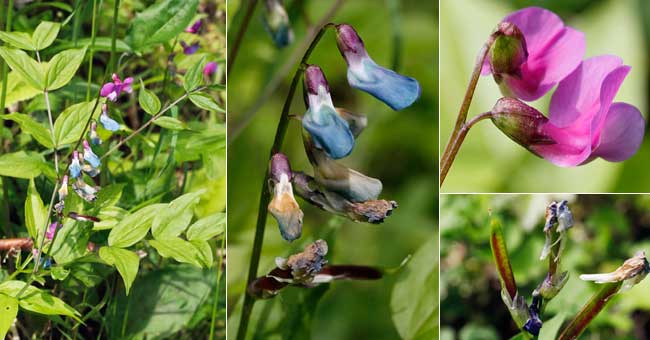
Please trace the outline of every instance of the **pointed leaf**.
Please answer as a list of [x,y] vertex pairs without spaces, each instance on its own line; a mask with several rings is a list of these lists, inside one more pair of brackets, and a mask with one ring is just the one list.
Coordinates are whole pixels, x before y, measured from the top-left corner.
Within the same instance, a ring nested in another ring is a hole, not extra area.
[[10,45],[19,49],[34,51],[36,49],[29,34],[24,32],[6,32],[0,31],[0,40]]
[[167,206],[167,204],[154,204],[145,207],[127,216],[116,225],[111,231],[108,237],[108,243],[110,246],[123,248],[131,246],[144,238],[149,230],[154,217],[161,213]]
[[44,160],[36,154],[28,154],[23,151],[19,151],[17,152],[0,155],[0,176],[4,176],[28,179],[39,176],[44,171]]
[[[79,313],[65,302],[45,291],[29,285],[23,292],[26,283],[21,281],[5,281],[0,286],[0,293],[13,297],[18,299],[20,308],[35,313],[47,315],[62,315],[71,317],[80,322]],[[22,294],[18,295],[22,290]]]
[[506,289],[512,300],[514,300],[517,292],[517,288],[508,253],[501,224],[499,219],[495,217],[490,221],[490,243],[494,259],[501,282],[502,286]]
[[32,35],[31,39],[33,43],[36,50],[42,50],[46,48],[52,44],[56,38],[59,32],[60,28],[60,24],[58,23],[46,21],[42,21],[36,28]]
[[50,91],[52,91],[62,87],[69,83],[83,61],[87,48],[85,47],[81,49],[73,49],[64,51],[57,54],[49,61],[46,76],[46,88]]
[[42,237],[42,231],[47,221],[47,210],[37,190],[36,191],[34,180],[30,179],[24,206],[25,214],[25,224],[29,235],[35,240],[39,242]]
[[201,252],[191,243],[182,239],[176,237],[162,240],[150,240],[149,242],[158,252],[162,257],[170,257],[179,262],[191,264],[201,268],[204,262],[204,258]]
[[16,72],[30,85],[36,89],[43,90],[45,83],[43,75],[43,67],[37,61],[33,59],[23,51],[2,46],[4,47],[0,47],[0,57],[2,57],[12,70]]
[[197,192],[189,193],[181,196],[169,203],[167,207],[157,214],[153,220],[152,227],[152,234],[157,239],[164,239],[178,236],[187,228],[193,216],[193,209],[199,201],[203,191],[199,191]]
[[12,113],[8,114],[2,115],[1,114],[0,119],[11,120],[19,124],[23,132],[29,134],[39,143],[47,148],[53,148],[53,143],[51,134],[49,130],[42,124],[36,121],[28,115],[19,113]]
[[[76,142],[80,138],[87,120],[95,103],[93,100],[72,105],[68,107],[59,115],[54,124],[54,133],[56,142],[59,146]],[[98,104],[93,114],[93,117],[97,117],[101,111],[101,105]]]
[[198,250],[199,254],[199,259],[203,264],[207,268],[211,267],[213,263],[213,253],[212,249],[207,241],[199,240],[194,240],[189,242]]
[[153,92],[146,89],[141,80],[141,86],[138,99],[140,105],[144,111],[152,115],[154,115],[159,112],[161,107],[161,103],[158,97]]
[[195,240],[210,240],[219,235],[223,233],[225,229],[226,219],[226,213],[215,213],[199,220],[192,224],[188,229],[186,235],[188,240],[192,241]]
[[202,84],[203,80],[203,68],[205,64],[205,55],[200,60],[194,63],[187,71],[184,77],[184,81],[183,85],[186,91],[190,92],[198,87]]
[[186,130],[187,128],[186,124],[179,120],[172,117],[162,116],[157,118],[154,122],[154,124],[167,129],[172,130]]
[[193,93],[189,95],[189,99],[198,107],[209,111],[220,112],[225,112],[225,110],[218,105],[214,99],[210,96],[204,93]]
[[133,282],[136,277],[138,272],[140,259],[138,255],[131,251],[124,249],[113,247],[101,247],[99,250],[99,257],[111,266],[115,266],[123,280],[125,287],[127,296],[128,295]]
[[17,315],[18,311],[18,305],[19,303],[17,299],[4,294],[0,294],[0,339],[5,339],[7,333],[14,321]]
[[188,26],[195,15],[199,0],[163,0],[149,7],[145,10],[137,14],[132,26],[130,33],[130,44],[135,50],[140,51],[155,44],[167,42],[183,31]]

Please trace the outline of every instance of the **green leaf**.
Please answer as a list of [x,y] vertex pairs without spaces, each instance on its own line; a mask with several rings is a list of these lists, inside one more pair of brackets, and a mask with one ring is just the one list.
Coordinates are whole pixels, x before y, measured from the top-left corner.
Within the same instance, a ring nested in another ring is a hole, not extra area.
[[50,274],[52,278],[52,279],[56,280],[61,281],[65,280],[69,275],[71,271],[62,266],[55,266],[51,268]]
[[5,108],[8,108],[14,104],[18,102],[30,99],[37,95],[42,93],[42,91],[33,87],[26,82],[17,72],[8,72],[7,83],[7,93],[5,105]]
[[110,206],[100,210],[97,216],[102,221],[93,223],[93,230],[102,230],[111,229],[117,225],[124,217],[128,215],[128,211],[116,206]]
[[45,84],[43,76],[43,67],[35,60],[30,57],[23,51],[6,47],[0,47],[0,55],[10,67],[10,68],[16,72],[30,85],[36,89],[43,90]]
[[145,207],[127,216],[112,229],[108,237],[108,243],[110,246],[123,248],[131,246],[144,238],[149,230],[152,222],[155,216],[161,213],[161,211],[167,207],[167,204],[154,204]]
[[200,60],[193,64],[187,71],[184,77],[184,81],[183,85],[185,89],[188,93],[200,86],[203,82],[203,69],[205,62],[205,55]]
[[8,44],[20,49],[34,51],[36,49],[32,41],[32,37],[27,33],[23,32],[6,32],[0,31],[0,40]]
[[8,331],[12,325],[17,315],[18,311],[18,305],[19,303],[17,299],[13,297],[4,294],[0,294],[0,339],[5,339],[6,335]]
[[543,326],[540,331],[539,335],[538,340],[552,340],[556,339],[560,328],[565,320],[566,316],[564,313],[559,313],[551,319],[544,321]]
[[437,237],[433,237],[426,242],[413,256],[409,263],[401,271],[393,289],[391,300],[392,319],[402,339],[408,340],[413,339],[429,339],[428,334],[437,333],[437,318],[438,306],[438,264],[434,262],[437,257]]
[[200,201],[200,196],[205,192],[203,191],[196,192],[185,194],[175,199],[153,219],[152,228],[152,234],[157,239],[164,239],[178,236],[187,228],[193,216],[193,208]]
[[39,243],[42,236],[42,230],[47,222],[47,210],[35,186],[34,180],[30,179],[24,206],[25,214],[25,224],[29,235]]
[[187,128],[186,124],[179,120],[175,118],[166,116],[162,116],[154,120],[154,124],[167,129],[174,130],[183,130],[187,129]]
[[53,148],[53,143],[51,135],[49,130],[43,125],[39,123],[32,118],[28,115],[19,113],[9,113],[11,114],[0,115],[0,118],[7,120],[11,120],[19,124],[23,132],[29,134],[39,143],[47,148]]
[[58,23],[46,21],[42,21],[36,28],[32,35],[31,39],[33,43],[36,50],[42,50],[46,48],[52,44],[56,38],[59,32],[60,28],[60,24]]
[[210,240],[218,235],[222,234],[225,230],[226,218],[226,213],[215,213],[199,220],[192,224],[188,229],[186,235],[189,241],[199,240]]
[[133,282],[135,279],[138,272],[140,259],[138,255],[131,251],[124,249],[113,247],[101,247],[99,250],[99,257],[108,264],[116,267],[124,282],[127,296],[128,295]]
[[46,82],[45,82],[47,90],[52,91],[62,87],[69,83],[83,61],[87,48],[85,47],[81,49],[73,49],[64,51],[57,54],[49,61],[46,76]]
[[156,4],[137,14],[132,26],[130,33],[130,44],[135,50],[140,51],[155,44],[167,42],[176,36],[189,26],[196,12],[199,0],[164,0]]
[[26,284],[25,282],[19,281],[5,281],[0,286],[0,293],[13,297],[18,299],[20,308],[35,313],[47,315],[62,315],[71,317],[80,322],[79,313],[74,309],[61,300],[44,291],[32,286],[27,287],[19,297],[18,294],[22,291]]
[[213,263],[213,253],[212,249],[207,241],[199,240],[194,240],[189,242],[196,248],[199,253],[199,259],[203,264],[207,268],[211,267]]
[[[76,142],[81,137],[85,124],[94,105],[94,101],[89,101],[72,105],[68,107],[59,115],[54,124],[54,132],[56,144],[59,146]],[[101,105],[98,104],[93,114],[93,117],[97,117],[101,111]]]
[[140,81],[141,85],[138,100],[140,105],[144,111],[152,115],[154,115],[159,112],[161,107],[161,103],[158,97],[153,92],[146,89],[141,79]]
[[176,237],[162,240],[150,240],[149,242],[158,252],[161,256],[165,257],[172,258],[179,262],[191,264],[199,267],[203,267],[203,255],[193,244],[180,238]]
[[19,178],[30,179],[38,176],[43,172],[44,166],[44,160],[37,155],[32,154],[28,154],[23,151],[19,151],[17,152],[0,155],[0,176],[5,176]]
[[[89,50],[93,50],[95,52],[110,52],[111,50],[112,39],[109,37],[96,37],[95,40],[94,47],[90,45],[92,44],[91,38],[82,38],[77,40],[76,44],[71,41],[64,41],[56,42],[58,43],[49,50],[53,53],[64,50],[74,48],[78,46],[87,46]],[[121,53],[126,52],[130,54],[133,52],[131,48],[127,43],[120,39],[116,39],[116,52]]]
[[100,209],[112,206],[116,204],[122,196],[122,192],[125,186],[122,182],[117,184],[111,184],[104,187],[100,190],[98,194],[97,199],[94,203],[94,206]]
[[70,219],[66,219],[62,226],[57,233],[56,237],[52,246],[51,254],[57,264],[66,264],[71,263],[80,258],[88,254],[87,246],[92,228],[91,224],[87,222],[81,222]]
[[226,111],[218,105],[214,99],[210,96],[204,93],[193,93],[189,95],[189,99],[198,107],[209,111],[222,112]]

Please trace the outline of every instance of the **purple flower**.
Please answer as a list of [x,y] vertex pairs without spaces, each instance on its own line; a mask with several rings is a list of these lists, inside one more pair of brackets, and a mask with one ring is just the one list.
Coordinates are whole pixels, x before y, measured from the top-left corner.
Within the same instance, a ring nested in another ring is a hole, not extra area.
[[191,55],[195,53],[199,48],[200,47],[200,43],[197,41],[193,43],[191,44],[193,45],[187,45],[184,41],[180,41],[180,43],[183,48],[184,54],[187,55]]
[[120,94],[123,92],[132,93],[132,85],[133,79],[132,77],[128,77],[122,82],[116,73],[112,75],[113,82],[110,82],[103,85],[100,92],[100,95],[107,98],[111,101],[115,102]]
[[56,231],[59,227],[59,223],[58,222],[55,222],[51,223],[47,230],[45,234],[46,239],[50,241],[52,241],[56,232]]
[[[565,26],[561,19],[554,13],[545,9],[536,7],[530,7],[512,13],[504,18],[502,23],[510,23],[516,25],[525,38],[524,45],[527,51],[527,57],[519,66],[518,72],[507,74],[497,74],[504,96],[513,96],[526,101],[536,100],[542,96],[568,75],[581,63],[585,50],[585,39],[583,33],[572,28]],[[483,76],[491,73],[489,57],[487,58],[482,70]]]
[[193,34],[197,34],[200,29],[202,25],[202,20],[200,19],[198,20],[197,20],[189,27],[185,29],[185,32]]
[[207,62],[203,69],[203,74],[207,77],[211,76],[213,74],[217,71],[218,67],[218,64],[215,62]]

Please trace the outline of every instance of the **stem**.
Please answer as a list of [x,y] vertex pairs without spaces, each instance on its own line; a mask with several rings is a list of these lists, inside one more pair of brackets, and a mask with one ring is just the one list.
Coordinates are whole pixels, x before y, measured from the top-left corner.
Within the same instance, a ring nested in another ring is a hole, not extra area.
[[[151,124],[158,118],[181,101],[188,97],[190,93],[186,93],[180,97],[176,100],[163,109],[155,115],[148,121],[141,126],[106,152],[105,154],[101,156],[100,160],[105,158],[124,144],[139,133],[146,128]],[[192,92],[197,92],[201,91],[206,87],[200,87]]]
[[225,249],[226,239],[225,233],[222,238],[221,247],[220,245],[221,255],[219,258],[217,270],[217,283],[215,293],[215,300],[213,304],[212,312],[211,325],[209,339],[212,340],[214,339],[214,334],[216,322],[216,317],[218,309],[218,305],[220,293],[220,288],[222,273],[223,260],[224,256],[223,251]]
[[623,282],[616,282],[614,283],[609,283],[603,284],[602,288],[588,301],[569,324],[564,328],[557,340],[569,340],[578,338],[580,335],[589,324],[606,305],[610,300],[611,297],[617,293]]
[[230,74],[232,68],[238,52],[240,46],[244,36],[248,28],[256,6],[259,0],[249,0],[248,5],[246,9],[242,23],[235,37],[233,44],[230,48],[230,53],[227,59],[227,74]]
[[[47,89],[44,92],[45,101],[48,115],[49,125],[51,135],[54,148],[53,152],[54,154],[55,166],[55,170],[57,177],[57,182],[59,179],[59,171],[58,146],[55,137],[53,124],[53,119],[51,111],[51,106],[49,98],[49,93]],[[38,56],[38,51],[37,54]]]
[[464,137],[459,138],[459,134],[461,134],[467,118],[467,114],[480,76],[484,61],[494,41],[493,35],[491,35],[487,42],[482,47],[476,60],[464,98],[456,120],[455,126],[448,143],[441,157],[440,182],[441,187],[460,147],[460,145],[456,145],[458,142],[462,144]]
[[95,44],[96,24],[96,6],[97,0],[93,0],[92,15],[91,38],[91,46],[89,54],[89,62],[88,71],[87,84],[86,97],[86,101],[90,101],[90,92],[92,75],[93,65],[94,48]]
[[[323,25],[306,51],[297,70],[294,75],[285,101],[275,134],[274,141],[269,154],[269,159],[280,150],[283,142],[290,119],[289,114],[292,101],[308,60],[311,54],[328,28],[334,27],[333,23]],[[264,235],[266,221],[268,212],[267,207],[270,201],[271,196],[267,185],[269,177],[268,164],[260,191],[260,197],[255,235],[250,262],[246,287],[256,278],[258,269]],[[244,340],[252,312],[253,306],[256,300],[249,294],[245,293],[240,322],[237,334],[237,340]]]
[[109,68],[113,74],[116,72],[116,58],[115,60],[116,52],[116,40],[117,30],[118,12],[119,8],[120,0],[115,0],[114,7],[112,27],[111,34],[111,49],[109,63]]
[[493,112],[485,112],[470,120],[469,122],[461,124],[460,129],[454,133],[454,139],[450,140],[441,159],[440,182],[441,187],[451,166],[470,128],[474,125],[480,121],[491,117]]
[[5,239],[0,239],[0,251],[7,251],[12,249],[31,250],[34,242],[31,238],[9,238]]
[[[7,89],[8,66],[6,62],[3,61],[1,70],[2,76],[2,86],[0,94],[0,113],[4,115],[5,104]],[[9,0],[8,3],[6,23],[5,30],[6,32],[10,32],[12,23],[13,7],[13,0]]]

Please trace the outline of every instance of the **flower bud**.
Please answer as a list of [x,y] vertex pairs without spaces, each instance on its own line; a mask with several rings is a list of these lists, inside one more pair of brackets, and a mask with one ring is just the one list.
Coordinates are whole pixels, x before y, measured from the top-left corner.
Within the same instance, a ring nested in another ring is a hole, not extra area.
[[543,282],[539,285],[533,293],[534,297],[536,295],[542,296],[547,301],[552,299],[558,294],[568,281],[569,276],[567,271],[560,274],[556,274],[551,277],[547,275]]
[[497,84],[501,84],[504,76],[509,76],[521,78],[521,65],[527,61],[528,55],[525,38],[523,34],[516,25],[508,22],[503,22],[498,25],[497,31],[493,35],[494,40],[489,52],[489,60],[491,71]]
[[287,46],[293,42],[294,35],[290,25],[289,17],[283,5],[281,0],[265,0],[264,15],[263,17],[266,30],[271,36],[277,47],[282,48]]
[[280,152],[272,156],[269,167],[270,175],[270,180],[272,184],[273,197],[268,206],[269,212],[273,215],[277,222],[282,236],[286,241],[292,241],[300,237],[302,229],[303,213],[300,208],[294,197],[292,186],[290,182],[291,176],[291,170],[287,157]]
[[535,109],[514,98],[505,97],[498,100],[491,112],[491,119],[495,126],[498,128],[512,140],[539,156],[535,149],[536,146],[541,145],[555,144],[555,141],[547,134],[543,130],[543,126],[549,121],[545,116]]
[[350,154],[354,146],[354,137],[347,122],[339,116],[332,102],[327,81],[321,69],[317,66],[313,65],[309,65],[305,71],[304,84],[307,95],[308,110],[302,118],[302,126],[309,132],[316,147],[325,151],[328,155],[334,159],[340,159]]

